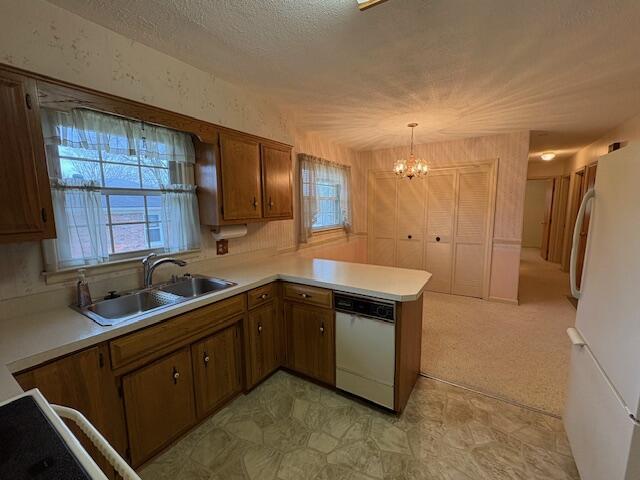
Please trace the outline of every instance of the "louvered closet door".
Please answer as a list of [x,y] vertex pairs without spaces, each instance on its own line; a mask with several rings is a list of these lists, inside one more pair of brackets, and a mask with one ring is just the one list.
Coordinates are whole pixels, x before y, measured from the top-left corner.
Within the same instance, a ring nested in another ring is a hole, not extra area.
[[424,229],[426,186],[426,179],[415,178],[410,180],[406,179],[397,180],[397,221],[396,266],[403,268],[418,269],[424,269],[423,255],[424,247]]
[[397,216],[396,201],[396,196],[397,180],[395,176],[389,176],[389,174],[379,174],[374,178],[372,211],[370,217],[371,224],[369,229],[372,233],[371,250],[369,253],[369,261],[374,264],[391,266],[395,266],[396,262],[396,220]]
[[458,170],[458,189],[457,212],[455,223],[454,248],[454,261],[452,290],[453,294],[479,297],[483,296],[486,237],[489,211],[489,195],[490,185],[488,169],[479,167]]
[[427,194],[427,210],[425,248],[425,269],[434,275],[427,285],[428,290],[445,293],[451,293],[452,263],[452,247],[455,207],[455,194],[456,172],[452,169],[442,171],[433,171],[428,175]]

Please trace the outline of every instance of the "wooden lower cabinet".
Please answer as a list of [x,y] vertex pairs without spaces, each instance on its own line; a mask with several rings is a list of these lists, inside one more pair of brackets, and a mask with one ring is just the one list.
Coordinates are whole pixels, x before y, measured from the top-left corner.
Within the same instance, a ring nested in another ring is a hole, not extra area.
[[194,397],[194,388],[190,348],[186,347],[168,356],[123,377],[122,382],[129,437],[131,462],[133,466],[137,467],[195,423],[196,417]]
[[248,341],[247,362],[247,387],[250,388],[254,386],[267,376],[280,367],[283,359],[281,344],[282,333],[277,313],[277,303],[273,301],[252,310],[248,313],[247,332],[245,332]]
[[196,410],[198,418],[203,418],[242,391],[242,367],[240,333],[240,323],[235,324],[200,341],[191,346],[195,391]]
[[[16,375],[16,379],[25,391],[37,387],[49,402],[78,410],[98,429],[118,452],[124,456],[126,449],[126,430],[123,411],[116,381],[109,367],[108,348],[103,344],[76,353]],[[78,428],[71,424],[71,428],[92,457],[109,478],[115,478],[114,470]]]
[[333,310],[300,303],[285,301],[284,306],[284,321],[287,339],[287,365],[290,369],[331,385],[335,385],[335,316]]

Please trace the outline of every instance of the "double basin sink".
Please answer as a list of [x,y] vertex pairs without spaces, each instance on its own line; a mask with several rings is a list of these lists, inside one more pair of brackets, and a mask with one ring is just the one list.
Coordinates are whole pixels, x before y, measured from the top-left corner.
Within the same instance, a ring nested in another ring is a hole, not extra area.
[[83,308],[72,307],[102,326],[109,326],[126,321],[141,315],[166,308],[197,297],[226,289],[236,285],[235,283],[216,278],[186,275],[186,276],[175,279],[170,282],[147,288],[126,293],[116,297],[97,301]]

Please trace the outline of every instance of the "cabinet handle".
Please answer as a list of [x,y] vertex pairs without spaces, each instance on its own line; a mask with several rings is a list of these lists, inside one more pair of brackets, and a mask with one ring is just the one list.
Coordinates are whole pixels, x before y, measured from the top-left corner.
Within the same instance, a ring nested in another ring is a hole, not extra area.
[[210,358],[207,352],[204,352],[203,357],[203,362],[205,367],[207,367],[210,360]]
[[441,238],[438,236],[435,238],[436,242],[440,242]]
[[178,378],[180,377],[180,373],[177,371],[176,367],[173,367],[173,373],[172,375],[174,384],[177,384],[178,382]]
[[33,106],[32,101],[31,95],[27,93],[25,96],[25,100],[27,108],[30,110],[31,110]]
[[300,296],[305,299],[312,298],[312,296],[308,294],[304,293],[301,293]]
[[264,293],[261,296],[260,294],[260,299],[265,300],[267,297],[268,299],[268,294]]
[[322,323],[320,327],[320,331],[321,335],[324,335],[325,330],[324,323]]
[[259,335],[260,335],[262,331],[262,327],[263,328],[261,323],[259,323],[258,326],[257,330]]
[[408,235],[407,239],[408,237],[408,239],[412,239],[412,235]]
[[41,216],[43,223],[46,223],[47,221],[47,212],[45,208],[42,208],[41,211]]
[[257,205],[258,205],[256,197],[254,195],[253,200],[251,204],[254,210],[257,209]]
[[268,203],[269,209],[272,209],[273,205],[274,207],[274,202],[272,201],[272,197],[269,197],[269,201]]

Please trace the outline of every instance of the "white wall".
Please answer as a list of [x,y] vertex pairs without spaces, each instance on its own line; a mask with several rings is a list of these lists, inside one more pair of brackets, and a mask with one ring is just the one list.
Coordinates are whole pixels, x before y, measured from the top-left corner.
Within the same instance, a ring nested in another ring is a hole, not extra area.
[[[305,152],[357,167],[355,151],[338,146],[321,137],[298,132],[274,103],[254,93],[88,21],[42,0],[0,0],[0,62],[97,90],[160,107],[211,122],[294,145],[294,152]],[[40,243],[32,242],[0,246],[0,317],[18,314],[26,308],[20,297],[31,294],[42,294],[46,300],[29,299],[30,308],[45,308],[53,302],[64,304],[70,302],[70,285],[47,285],[41,276],[42,266]],[[246,237],[229,241],[230,256],[237,255],[239,260],[260,251],[265,255],[294,250],[296,246],[296,228],[293,219],[249,225],[249,233]],[[139,281],[137,270],[115,274],[90,278],[95,287],[95,295],[112,288],[134,288]],[[229,260],[215,256],[214,242],[207,231],[203,231],[203,250],[192,262],[225,262]],[[363,192],[356,180],[362,176],[354,172],[355,191]],[[356,231],[362,216],[356,207]],[[331,252],[316,248],[320,256],[330,256]]]
[[527,180],[525,194],[522,241],[522,246],[527,247],[540,248],[542,243],[543,226],[542,223],[545,219],[546,207],[545,201],[551,180]]

